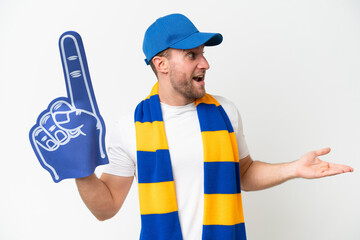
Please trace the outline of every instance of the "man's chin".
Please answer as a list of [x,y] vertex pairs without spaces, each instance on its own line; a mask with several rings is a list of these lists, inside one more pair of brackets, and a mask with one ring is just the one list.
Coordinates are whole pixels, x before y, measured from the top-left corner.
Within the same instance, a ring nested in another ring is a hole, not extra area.
[[199,99],[205,96],[206,94],[205,88],[202,92],[200,92],[196,93],[196,95],[195,99]]

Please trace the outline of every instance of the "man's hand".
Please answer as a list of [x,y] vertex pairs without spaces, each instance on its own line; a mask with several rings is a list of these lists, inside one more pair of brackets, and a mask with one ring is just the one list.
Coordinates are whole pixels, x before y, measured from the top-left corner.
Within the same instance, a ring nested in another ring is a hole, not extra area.
[[319,159],[318,157],[329,153],[331,149],[329,148],[325,148],[318,150],[309,152],[305,154],[298,160],[294,162],[296,165],[296,173],[297,177],[307,178],[308,179],[319,178],[348,172],[352,172],[354,169],[349,166],[343,165],[326,162]]
[[67,98],[58,98],[54,100],[49,104],[48,108],[39,115],[37,122],[30,131],[30,141],[40,163],[50,173],[55,183],[67,178],[79,178],[88,176],[92,174],[98,165],[107,164],[108,160],[106,155],[104,139],[105,137],[105,125],[97,106],[96,101],[91,82],[84,49],[80,35],[75,32],[66,32],[60,38],[59,45],[68,96]]

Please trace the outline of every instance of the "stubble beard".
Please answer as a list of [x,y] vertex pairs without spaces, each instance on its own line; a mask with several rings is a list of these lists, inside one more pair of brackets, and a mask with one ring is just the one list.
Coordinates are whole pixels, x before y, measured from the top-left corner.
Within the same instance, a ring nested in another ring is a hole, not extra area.
[[[204,97],[206,93],[206,91],[204,86],[195,87],[193,83],[194,79],[187,79],[186,76],[180,76],[180,74],[175,71],[174,71],[170,73],[170,82],[174,90],[179,93],[187,99],[192,100]],[[180,82],[179,79],[183,79]]]

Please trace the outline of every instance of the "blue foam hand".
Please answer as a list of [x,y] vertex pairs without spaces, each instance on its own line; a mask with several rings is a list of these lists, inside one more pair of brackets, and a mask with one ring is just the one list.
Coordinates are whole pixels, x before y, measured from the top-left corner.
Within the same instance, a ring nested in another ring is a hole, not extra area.
[[84,49],[80,35],[72,31],[63,33],[59,40],[59,45],[68,98],[61,97],[54,100],[49,104],[48,108],[39,115],[37,122],[31,129],[29,135],[31,144],[36,155],[40,163],[51,175],[54,182],[58,182],[64,179],[71,178],[79,178],[88,176],[92,174],[97,166],[109,163],[105,148],[105,124],[99,112],[91,82]]

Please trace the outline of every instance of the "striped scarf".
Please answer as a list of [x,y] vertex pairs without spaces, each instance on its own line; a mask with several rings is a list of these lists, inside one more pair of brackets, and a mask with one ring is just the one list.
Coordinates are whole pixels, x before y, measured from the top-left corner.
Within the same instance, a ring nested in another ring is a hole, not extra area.
[[[242,205],[241,196],[239,166],[239,156],[235,134],[229,119],[221,105],[211,96],[211,95],[207,94],[202,98],[195,101],[199,120],[203,144],[204,156],[204,211],[202,240],[245,240],[246,238]],[[138,174],[141,219],[142,225],[140,240],[183,240],[182,236],[178,213],[175,186],[170,158],[158,92],[158,83],[153,87],[149,96],[139,103],[135,111],[135,119],[137,154]]]

